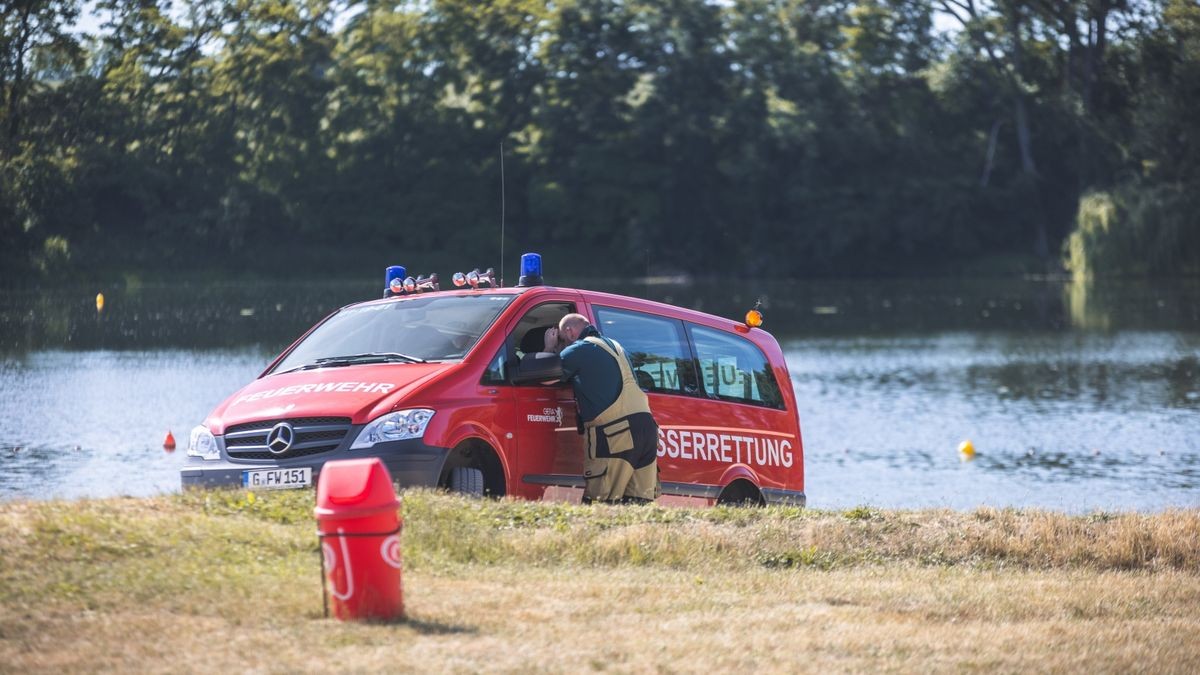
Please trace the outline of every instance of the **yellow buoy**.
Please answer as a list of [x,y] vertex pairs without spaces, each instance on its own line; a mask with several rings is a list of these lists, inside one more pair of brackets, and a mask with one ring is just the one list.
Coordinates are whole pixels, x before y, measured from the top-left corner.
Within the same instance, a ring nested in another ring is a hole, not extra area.
[[96,308],[97,312],[101,312],[103,310],[105,299],[103,293],[98,293],[95,300],[96,304]]
[[975,454],[975,448],[970,440],[965,440],[959,445],[958,450],[961,456],[966,459],[974,458]]

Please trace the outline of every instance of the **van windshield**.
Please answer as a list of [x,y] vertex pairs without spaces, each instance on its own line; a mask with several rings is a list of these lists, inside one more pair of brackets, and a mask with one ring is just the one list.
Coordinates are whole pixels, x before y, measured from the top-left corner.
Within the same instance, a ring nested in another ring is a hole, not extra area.
[[291,351],[271,372],[278,373],[299,369],[351,365],[359,363],[443,361],[461,360],[514,298],[516,294],[488,294],[484,295],[441,295],[419,296],[381,303],[351,306],[343,309],[323,323]]

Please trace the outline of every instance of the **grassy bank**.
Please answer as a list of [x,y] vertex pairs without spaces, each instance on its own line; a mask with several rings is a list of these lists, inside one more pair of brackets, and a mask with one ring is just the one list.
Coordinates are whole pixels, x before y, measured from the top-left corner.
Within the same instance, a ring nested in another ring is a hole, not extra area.
[[1077,516],[1008,510],[887,512],[872,510],[589,508],[568,505],[470,501],[422,491],[405,494],[405,590],[410,620],[394,625],[343,624],[323,619],[311,492],[266,493],[218,492],[156,498],[0,503],[0,671],[411,670],[415,671],[544,670],[690,671],[701,670],[1054,670],[1194,672],[1200,667],[1200,511]]

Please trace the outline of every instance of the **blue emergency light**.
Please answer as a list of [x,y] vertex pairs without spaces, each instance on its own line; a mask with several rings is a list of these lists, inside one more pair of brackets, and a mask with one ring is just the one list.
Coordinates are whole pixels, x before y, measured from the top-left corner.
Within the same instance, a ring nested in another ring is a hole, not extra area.
[[542,263],[540,254],[534,253],[524,253],[521,258],[521,275],[518,282],[518,286],[524,287],[529,286],[543,285],[542,270]]
[[406,268],[402,266],[387,266],[385,274],[385,286],[384,297],[386,298],[401,294],[403,290],[403,283],[406,276]]

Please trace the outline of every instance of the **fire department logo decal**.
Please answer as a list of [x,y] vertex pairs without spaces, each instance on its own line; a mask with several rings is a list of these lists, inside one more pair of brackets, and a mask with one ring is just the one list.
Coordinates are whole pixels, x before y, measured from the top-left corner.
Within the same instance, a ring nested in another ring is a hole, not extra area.
[[543,408],[542,414],[527,414],[527,421],[532,422],[551,423],[557,425],[561,425],[563,414],[561,406],[554,408]]

